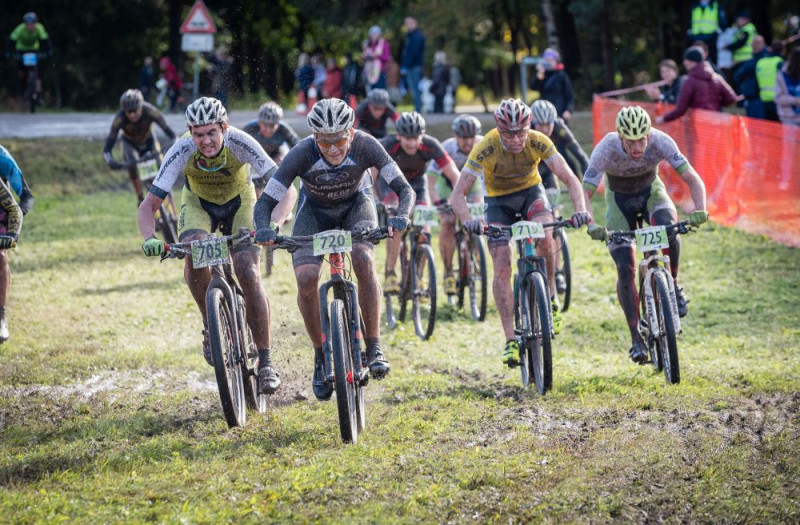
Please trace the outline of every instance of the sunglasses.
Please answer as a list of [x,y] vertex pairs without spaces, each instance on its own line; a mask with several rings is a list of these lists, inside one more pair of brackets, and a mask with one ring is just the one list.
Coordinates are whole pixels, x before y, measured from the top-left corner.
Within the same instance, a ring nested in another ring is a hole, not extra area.
[[524,138],[528,136],[529,129],[521,129],[523,130],[511,131],[500,131],[500,133],[503,137],[510,138],[516,137],[519,138]]
[[315,136],[315,140],[320,149],[326,151],[330,150],[334,146],[339,150],[343,149],[346,145],[350,137],[349,133],[340,138],[332,140],[323,140],[316,137]]

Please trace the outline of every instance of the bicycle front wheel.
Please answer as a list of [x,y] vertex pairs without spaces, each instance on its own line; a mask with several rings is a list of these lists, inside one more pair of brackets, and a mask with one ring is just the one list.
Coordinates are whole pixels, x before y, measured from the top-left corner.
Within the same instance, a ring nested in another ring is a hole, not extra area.
[[555,239],[560,245],[560,249],[557,255],[557,263],[555,272],[556,282],[556,287],[562,312],[566,312],[569,308],[571,296],[571,264],[569,248],[566,234],[562,228],[557,228],[554,234]]
[[209,336],[215,372],[223,413],[229,427],[244,426],[246,421],[244,386],[237,342],[239,335],[234,333],[233,313],[223,291],[218,288],[213,288],[207,293],[206,300]]
[[432,335],[435,324],[437,294],[436,289],[436,272],[433,251],[429,244],[417,244],[412,263],[412,283],[413,305],[412,312],[416,333],[422,340],[426,340]]
[[538,271],[528,275],[523,285],[522,294],[522,308],[523,326],[528,326],[531,330],[524,332],[524,338],[521,353],[525,354],[522,358],[522,366],[527,367],[527,371],[523,371],[523,384],[527,374],[528,382],[532,378],[538,392],[543,395],[552,388],[552,360],[550,306],[549,295],[542,276]]
[[486,256],[483,242],[478,236],[470,236],[469,244],[468,277],[467,281],[469,293],[471,312],[473,318],[477,321],[484,321],[486,316],[487,302],[487,279]]
[[665,375],[666,382],[670,384],[676,384],[680,382],[680,375],[677,342],[674,313],[677,309],[673,308],[669,285],[667,279],[671,278],[664,269],[654,273],[654,288],[657,316],[659,320],[658,335],[656,342],[658,346]]
[[358,435],[358,426],[357,402],[355,388],[354,368],[351,349],[351,343],[344,302],[338,298],[331,302],[330,323],[330,341],[334,363],[334,373],[340,431],[343,442],[357,443]]

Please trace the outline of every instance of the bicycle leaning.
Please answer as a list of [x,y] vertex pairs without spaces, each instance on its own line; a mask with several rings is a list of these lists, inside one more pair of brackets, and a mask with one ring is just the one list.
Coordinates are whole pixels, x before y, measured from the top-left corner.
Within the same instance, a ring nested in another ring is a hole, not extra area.
[[230,249],[236,243],[249,242],[253,232],[244,227],[239,233],[225,236],[210,235],[205,239],[185,243],[165,244],[165,252],[160,259],[191,257],[194,268],[211,267],[211,277],[206,293],[206,307],[210,348],[223,412],[229,427],[243,427],[246,422],[246,406],[262,414],[266,409],[267,395],[258,393],[257,371],[258,367],[258,352],[247,322],[244,293],[235,278],[232,268]]
[[673,224],[643,228],[640,220],[638,229],[629,231],[608,231],[608,242],[618,243],[624,239],[635,239],[637,248],[643,254],[638,266],[638,277],[640,312],[640,321],[639,328],[648,349],[649,361],[640,364],[651,363],[657,371],[663,370],[667,384],[676,384],[680,382],[680,372],[677,342],[677,336],[682,330],[678,310],[675,287],[671,272],[669,255],[659,255],[657,251],[668,247],[668,236],[673,231],[682,234],[694,231],[690,226],[690,221],[686,220]]
[[[363,337],[366,332],[359,308],[357,286],[351,279],[351,263],[349,253],[354,242],[368,241],[376,244],[388,236],[386,228],[354,231],[330,230],[307,236],[278,236],[273,247],[285,249],[291,252],[305,245],[312,244],[315,256],[327,257],[330,267],[330,279],[320,286],[319,291],[324,361],[324,370],[326,381],[333,383],[335,388],[341,439],[346,442],[356,443],[359,435],[366,426],[366,409],[363,389],[368,383],[370,375],[367,365]],[[329,304],[329,293],[333,297]]]
[[551,303],[545,257],[536,255],[537,240],[545,237],[545,228],[555,228],[572,227],[571,220],[561,220],[548,223],[542,223],[520,220],[509,226],[487,225],[484,231],[486,235],[500,237],[505,232],[511,232],[511,240],[515,242],[518,256],[516,273],[513,282],[515,336],[519,346],[519,359],[517,364],[520,368],[523,385],[527,387],[533,382],[539,394],[544,394],[552,388],[552,340],[554,336]]
[[[439,223],[436,206],[415,206],[413,216],[412,225],[403,233],[398,257],[400,262],[400,292],[384,292],[387,324],[393,330],[399,321],[404,322],[406,317],[408,301],[412,304],[411,314],[417,336],[426,341],[432,334],[435,326],[437,293],[436,284],[436,271],[433,250],[430,243],[430,234],[424,232],[423,227]],[[379,203],[379,217],[393,215],[397,210]]]
[[[142,183],[143,190],[146,194],[158,173],[160,165],[160,153],[152,151],[142,156],[138,159],[122,162],[115,161],[109,165],[113,170],[129,169],[132,167],[135,171],[137,176]],[[178,239],[177,233],[178,229],[177,212],[172,193],[171,192],[161,205],[156,215],[156,230],[161,232],[166,243],[177,243]]]

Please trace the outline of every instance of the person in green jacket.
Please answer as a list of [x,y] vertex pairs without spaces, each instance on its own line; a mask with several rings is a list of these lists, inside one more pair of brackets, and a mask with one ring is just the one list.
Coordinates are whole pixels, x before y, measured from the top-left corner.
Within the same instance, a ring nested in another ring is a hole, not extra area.
[[[25,81],[28,67],[23,60],[23,56],[28,53],[35,53],[39,57],[51,55],[51,50],[49,36],[43,25],[39,22],[36,14],[28,11],[23,17],[23,23],[19,24],[10,34],[6,44],[6,59],[14,58],[18,63],[18,90],[21,96],[25,90]],[[37,74],[37,91],[38,99],[41,100],[41,82]],[[38,70],[38,60],[33,68]]]

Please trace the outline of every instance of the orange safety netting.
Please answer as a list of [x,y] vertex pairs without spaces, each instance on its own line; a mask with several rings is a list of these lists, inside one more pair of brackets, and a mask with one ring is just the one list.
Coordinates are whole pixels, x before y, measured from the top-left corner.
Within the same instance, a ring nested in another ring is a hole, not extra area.
[[[749,232],[765,234],[784,244],[800,248],[800,127],[769,121],[703,110],[691,110],[683,117],[657,127],[674,139],[679,148],[705,182],[709,212],[712,220],[727,226],[735,226]],[[595,96],[593,102],[593,124],[595,144],[607,133],[615,130],[615,117],[620,108],[632,103],[613,99]],[[685,211],[694,209],[688,186],[666,162],[662,162],[658,170],[673,201]],[[654,117],[672,108],[653,103],[636,102]]]

